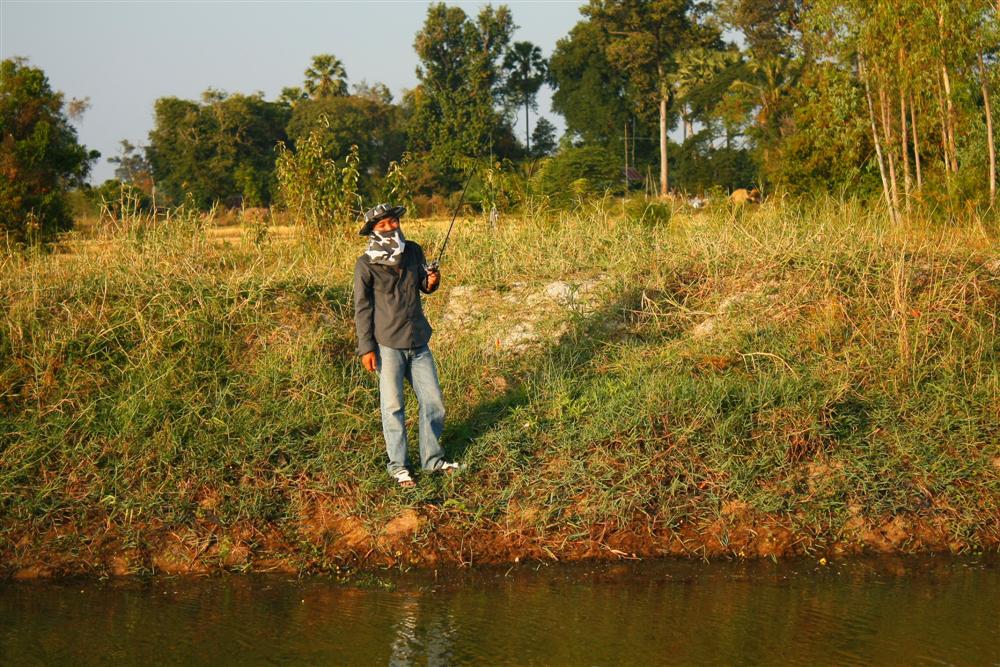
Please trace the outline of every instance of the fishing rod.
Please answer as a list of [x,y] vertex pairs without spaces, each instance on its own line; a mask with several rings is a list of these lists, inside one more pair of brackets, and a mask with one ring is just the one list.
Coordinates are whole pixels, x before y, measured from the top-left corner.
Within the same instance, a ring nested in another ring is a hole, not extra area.
[[443,256],[453,227],[458,213],[461,207],[464,202],[464,198],[468,187],[475,172],[475,168],[471,167],[467,179],[463,188],[460,200],[454,211],[446,236],[438,255],[437,259],[430,263],[424,266],[428,272],[438,272],[441,260]]

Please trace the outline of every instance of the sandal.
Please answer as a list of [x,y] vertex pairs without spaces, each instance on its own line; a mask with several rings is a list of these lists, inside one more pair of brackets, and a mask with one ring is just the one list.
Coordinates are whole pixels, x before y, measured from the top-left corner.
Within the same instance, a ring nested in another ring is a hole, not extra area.
[[437,468],[435,472],[439,472],[448,475],[459,472],[465,469],[465,465],[457,462],[449,462],[445,461],[439,468]]
[[402,469],[392,474],[392,476],[400,487],[405,488],[414,488],[416,485],[408,470]]

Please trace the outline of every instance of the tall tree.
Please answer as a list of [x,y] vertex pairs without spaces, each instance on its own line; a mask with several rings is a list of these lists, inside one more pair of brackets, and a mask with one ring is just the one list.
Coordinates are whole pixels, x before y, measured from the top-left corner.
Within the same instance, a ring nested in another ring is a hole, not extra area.
[[506,52],[502,66],[507,75],[506,87],[509,96],[523,105],[525,113],[525,139],[527,151],[531,153],[531,145],[529,131],[529,108],[537,109],[536,95],[546,79],[547,63],[543,56],[540,48],[528,41],[514,42],[512,47]]
[[556,136],[556,129],[554,125],[544,117],[538,119],[532,134],[533,147],[531,151],[532,157],[544,157],[551,154],[555,149],[557,145]]
[[509,10],[504,5],[497,8],[486,5],[473,20],[459,7],[450,7],[440,3],[429,6],[424,25],[416,37],[414,45],[419,61],[417,73],[420,83],[412,92],[413,113],[409,133],[412,148],[427,155],[434,170],[452,185],[459,179],[458,173],[465,159],[492,151],[501,156],[505,149],[505,138],[511,136],[510,128],[497,108],[504,95],[501,67],[501,60],[508,47],[514,27]]
[[606,51],[609,61],[628,77],[637,109],[641,114],[654,106],[658,108],[660,159],[660,194],[665,197],[668,192],[668,167],[667,144],[668,117],[674,98],[671,81],[677,65],[676,60],[679,51],[698,46],[707,46],[720,40],[716,31],[695,21],[693,0],[593,0],[581,11],[611,36]]
[[120,155],[108,158],[108,162],[115,165],[115,178],[124,183],[131,183],[147,194],[151,194],[153,190],[152,170],[143,148],[134,145],[127,140],[120,140]]
[[87,150],[78,140],[76,130],[70,123],[67,110],[62,93],[53,91],[43,70],[27,65],[27,60],[16,58],[0,61],[0,228],[19,240],[36,233],[43,237],[72,227],[72,220],[65,202],[65,195],[70,186],[82,184],[99,152]]
[[321,54],[313,57],[311,66],[305,72],[304,88],[311,99],[320,99],[347,95],[348,89],[346,70],[342,62],[332,54]]
[[585,20],[577,23],[567,36],[558,41],[549,62],[549,78],[554,90],[552,101],[553,110],[565,117],[567,134],[580,136],[585,142],[608,146],[619,136],[625,123],[631,116],[625,93],[627,80],[623,73],[609,62],[606,52],[610,36],[592,21]]

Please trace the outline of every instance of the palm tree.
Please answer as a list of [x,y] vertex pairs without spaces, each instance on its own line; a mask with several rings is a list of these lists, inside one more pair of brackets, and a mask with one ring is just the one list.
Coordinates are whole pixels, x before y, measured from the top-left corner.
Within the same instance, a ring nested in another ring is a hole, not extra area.
[[311,99],[345,96],[348,92],[346,71],[342,62],[332,54],[321,54],[313,57],[312,66],[305,71],[305,89]]
[[733,52],[721,51],[702,48],[694,48],[681,53],[678,59],[678,66],[672,77],[675,96],[683,101],[682,117],[683,121],[683,137],[685,141],[693,134],[693,119],[691,115],[691,106],[687,98],[698,88],[710,82],[717,73],[735,61],[739,56]]
[[528,115],[530,107],[536,107],[535,97],[539,89],[546,78],[547,68],[547,62],[542,56],[541,49],[530,42],[524,41],[514,43],[504,56],[503,69],[509,73],[506,85],[508,95],[524,105],[525,111],[526,137],[526,147],[530,154],[529,122]]

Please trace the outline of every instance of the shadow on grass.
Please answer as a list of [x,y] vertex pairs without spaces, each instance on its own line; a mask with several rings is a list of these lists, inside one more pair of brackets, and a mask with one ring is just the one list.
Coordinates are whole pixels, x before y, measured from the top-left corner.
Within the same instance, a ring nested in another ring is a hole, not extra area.
[[536,385],[544,370],[555,364],[562,365],[565,373],[575,373],[579,380],[595,375],[595,371],[587,371],[586,367],[605,345],[628,337],[630,327],[622,327],[641,307],[643,292],[641,286],[628,289],[593,312],[577,317],[574,325],[554,344],[526,357],[526,367],[535,370],[520,374],[501,395],[476,407],[463,421],[446,424],[444,440],[450,444],[447,448],[449,456],[461,461],[471,444],[501,423],[515,410],[530,403],[536,397],[529,395],[530,387]]

